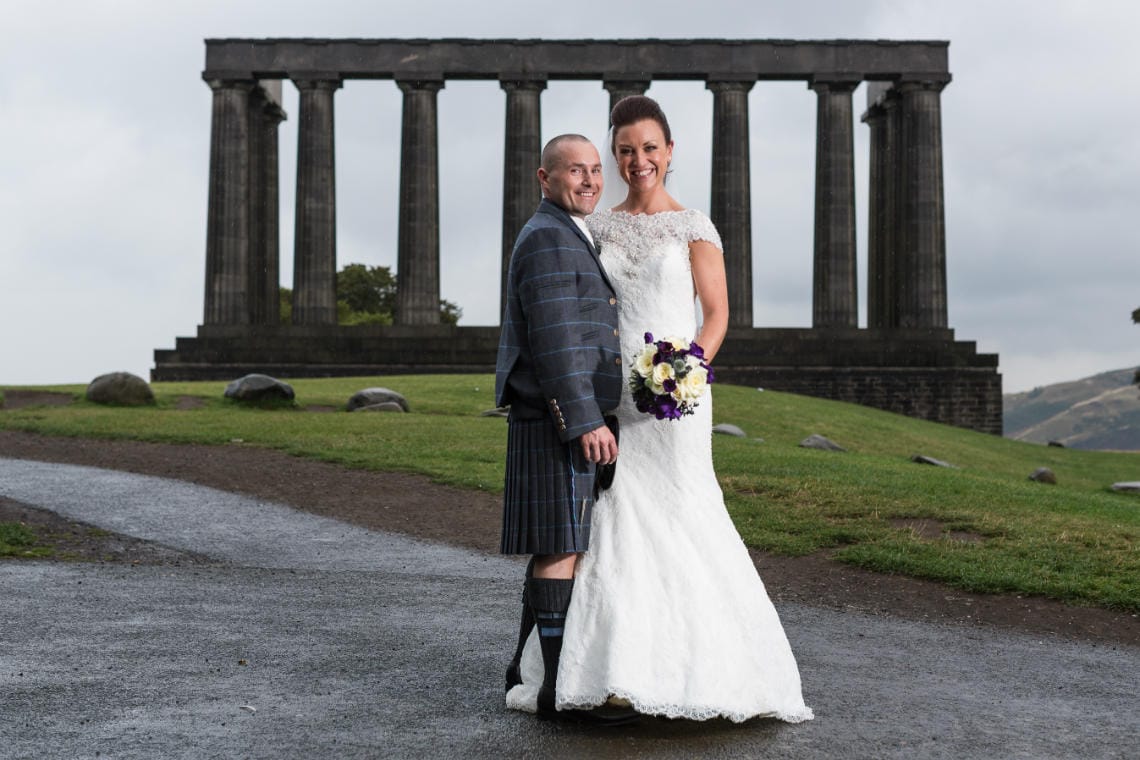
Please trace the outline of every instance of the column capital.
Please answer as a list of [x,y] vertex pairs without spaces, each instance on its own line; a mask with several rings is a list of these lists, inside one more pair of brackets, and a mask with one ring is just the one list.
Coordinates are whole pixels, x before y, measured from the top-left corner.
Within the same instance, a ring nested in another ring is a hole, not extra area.
[[548,84],[547,78],[543,75],[531,74],[516,74],[512,73],[508,74],[500,74],[499,80],[501,88],[506,91],[514,91],[518,90],[529,91],[541,91],[546,89]]
[[868,106],[864,112],[860,117],[860,121],[864,123],[871,124],[878,123],[879,120],[886,116],[889,110],[887,103],[884,101],[876,101]]
[[817,73],[812,75],[808,81],[808,88],[817,91],[825,90],[833,92],[851,92],[864,80],[861,74],[845,73]]
[[298,90],[313,90],[334,91],[343,87],[343,81],[337,74],[317,72],[296,72],[289,75]]
[[609,93],[624,93],[634,91],[643,93],[651,86],[652,78],[649,74],[612,74],[603,76],[603,88]]
[[931,90],[939,92],[951,81],[951,74],[944,72],[912,72],[903,74],[895,81],[893,89],[899,91]]
[[747,93],[753,88],[756,82],[756,76],[747,76],[737,77],[719,76],[714,79],[710,78],[706,83],[706,88],[714,93],[729,92],[738,92]]
[[281,106],[267,98],[261,106],[261,114],[265,117],[279,123],[287,119],[287,114]]
[[203,72],[203,79],[212,90],[229,89],[239,90],[247,92],[251,92],[257,85],[257,80],[252,78],[238,78],[216,77]]
[[400,90],[406,94],[415,91],[424,91],[437,92],[445,87],[445,81],[442,74],[437,77],[433,75],[413,78],[401,79],[396,79],[395,81]]

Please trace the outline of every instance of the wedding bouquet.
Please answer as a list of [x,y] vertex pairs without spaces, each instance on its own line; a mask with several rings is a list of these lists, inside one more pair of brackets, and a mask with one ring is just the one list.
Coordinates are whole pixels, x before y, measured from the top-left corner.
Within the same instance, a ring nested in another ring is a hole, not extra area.
[[657,342],[648,331],[644,336],[646,346],[635,359],[628,384],[638,411],[652,414],[658,419],[678,419],[693,412],[699,399],[714,380],[713,370],[704,360],[703,348],[696,343],[671,336]]

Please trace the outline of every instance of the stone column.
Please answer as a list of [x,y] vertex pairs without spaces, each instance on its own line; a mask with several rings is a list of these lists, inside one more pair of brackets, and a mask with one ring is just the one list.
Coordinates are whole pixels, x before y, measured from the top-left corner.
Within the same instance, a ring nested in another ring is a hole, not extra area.
[[897,327],[897,290],[895,266],[896,170],[898,155],[895,94],[886,83],[870,82],[868,86],[868,108],[861,119],[870,129],[870,158],[868,192],[868,293],[868,327],[881,329]]
[[859,80],[816,76],[809,85],[818,95],[817,114],[815,199],[813,310],[813,327],[858,327],[856,260],[852,93]]
[[336,290],[336,222],[334,120],[333,97],[342,82],[329,76],[297,76],[292,77],[299,91],[297,181],[295,223],[294,281],[292,321],[293,325],[335,325],[337,321]]
[[403,325],[440,324],[439,231],[437,92],[445,86],[441,78],[426,80],[403,80],[396,83],[404,94],[402,128],[397,286],[395,323]]
[[[633,95],[643,95],[651,84],[651,77],[647,75],[632,75],[626,74],[616,78],[604,77],[603,86],[610,94],[609,109],[611,113],[615,104],[623,98]],[[609,112],[607,112],[607,130],[610,125],[609,118]],[[603,147],[599,145],[599,150],[608,149]]]
[[250,114],[250,200],[250,241],[248,261],[248,277],[250,322],[254,324],[278,324],[280,320],[279,273],[278,129],[278,125],[286,116],[280,105],[280,82],[264,82],[252,92]]
[[534,211],[542,195],[536,173],[542,156],[540,96],[546,85],[545,79],[510,78],[500,81],[506,95],[505,139],[503,185],[502,261],[500,291],[501,296],[500,311],[502,315],[506,302],[506,278],[514,243],[520,231]]
[[739,81],[709,81],[706,87],[714,93],[711,196],[711,217],[721,236],[724,248],[729,304],[729,327],[752,328],[753,320],[750,180],[750,159],[748,107],[748,94],[754,84],[754,79]]
[[894,86],[898,93],[898,125],[901,155],[899,185],[899,224],[896,232],[899,257],[899,326],[909,328],[944,328],[948,327],[945,249],[945,219],[942,156],[940,94],[948,80],[905,77]]
[[247,324],[249,319],[248,292],[250,157],[250,94],[256,83],[252,80],[231,80],[209,79],[208,83],[213,91],[207,232],[206,276],[204,306],[204,325]]

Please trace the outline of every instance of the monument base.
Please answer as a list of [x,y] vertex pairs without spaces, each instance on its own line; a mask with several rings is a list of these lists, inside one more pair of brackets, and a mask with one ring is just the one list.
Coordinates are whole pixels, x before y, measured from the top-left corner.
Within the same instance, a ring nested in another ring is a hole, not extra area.
[[[916,330],[757,328],[730,330],[715,363],[718,381],[850,402],[1000,436],[1002,429],[1002,391],[997,354],[978,354],[974,342],[954,340],[953,330]],[[292,326],[201,325],[195,338],[178,338],[174,350],[156,349],[152,381],[230,380],[254,371],[283,378],[494,372],[499,327],[413,326]]]

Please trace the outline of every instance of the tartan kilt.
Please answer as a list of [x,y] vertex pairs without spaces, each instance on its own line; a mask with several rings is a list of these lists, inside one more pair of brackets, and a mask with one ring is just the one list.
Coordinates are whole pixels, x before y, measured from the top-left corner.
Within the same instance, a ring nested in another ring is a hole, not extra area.
[[595,465],[586,460],[577,441],[566,443],[561,441],[552,421],[547,417],[541,419],[509,419],[503,507],[503,526],[500,552],[506,554],[557,554],[583,552],[588,548],[594,495]]

